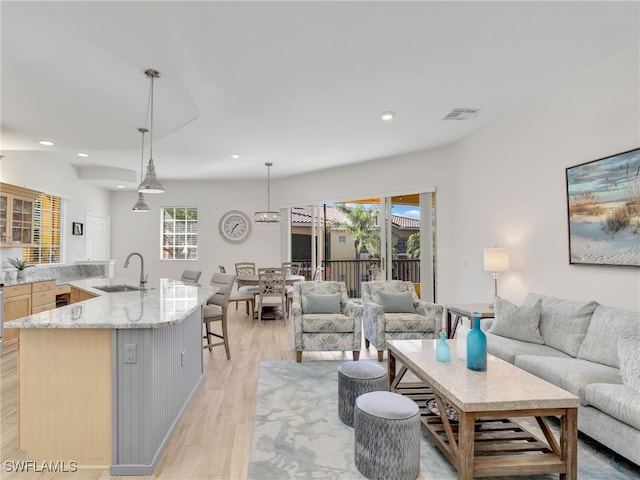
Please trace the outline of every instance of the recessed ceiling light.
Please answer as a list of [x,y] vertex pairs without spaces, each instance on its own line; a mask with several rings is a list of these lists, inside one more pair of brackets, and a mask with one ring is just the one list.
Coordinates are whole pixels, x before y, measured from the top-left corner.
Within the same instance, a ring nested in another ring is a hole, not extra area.
[[393,119],[395,115],[395,112],[389,111],[385,112],[384,111],[381,115],[381,119],[385,121],[388,121]]
[[89,155],[85,153],[78,153],[77,156],[82,157],[88,157]]
[[45,146],[54,146],[55,144],[54,142],[47,140],[39,140],[38,143]]
[[127,188],[123,185],[116,185],[116,188],[121,189]]
[[240,154],[236,153],[232,153],[231,155],[230,153],[231,158],[235,159],[239,159],[240,158]]

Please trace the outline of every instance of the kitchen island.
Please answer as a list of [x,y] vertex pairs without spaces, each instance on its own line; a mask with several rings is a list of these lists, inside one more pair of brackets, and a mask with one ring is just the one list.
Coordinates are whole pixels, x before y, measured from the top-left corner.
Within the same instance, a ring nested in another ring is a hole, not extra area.
[[178,280],[162,279],[142,290],[125,290],[121,285],[137,286],[137,281],[97,278],[70,282],[71,286],[93,294],[96,298],[8,322],[5,328],[19,328],[19,388],[18,409],[19,449],[25,451],[27,459],[40,462],[76,462],[79,467],[109,467],[110,475],[151,475],[179,420],[202,380],[203,372],[202,349],[202,307],[215,291],[214,287],[188,285]]

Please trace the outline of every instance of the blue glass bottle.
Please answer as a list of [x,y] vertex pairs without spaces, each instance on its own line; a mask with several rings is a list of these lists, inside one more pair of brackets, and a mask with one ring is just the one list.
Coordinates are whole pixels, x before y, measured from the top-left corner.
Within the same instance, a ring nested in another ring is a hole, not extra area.
[[440,340],[436,346],[436,360],[440,362],[451,362],[451,353],[449,345],[446,342],[446,333],[441,331],[440,336]]
[[485,333],[480,329],[480,314],[477,312],[472,312],[472,321],[473,327],[469,332],[467,336],[467,368],[477,371],[486,371],[487,367],[487,342]]

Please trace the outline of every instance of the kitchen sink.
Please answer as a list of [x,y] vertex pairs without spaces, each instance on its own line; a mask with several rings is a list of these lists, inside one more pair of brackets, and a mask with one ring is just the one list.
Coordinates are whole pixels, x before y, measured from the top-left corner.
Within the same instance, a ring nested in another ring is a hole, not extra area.
[[122,284],[118,285],[111,285],[97,286],[92,288],[104,291],[104,292],[113,293],[121,292],[136,291],[141,290],[141,288],[131,285]]

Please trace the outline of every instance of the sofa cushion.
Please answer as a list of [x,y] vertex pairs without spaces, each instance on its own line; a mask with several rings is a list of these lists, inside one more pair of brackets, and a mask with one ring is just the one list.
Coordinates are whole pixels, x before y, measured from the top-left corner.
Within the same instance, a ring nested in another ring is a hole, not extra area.
[[306,314],[302,315],[302,331],[305,333],[319,333],[328,332],[337,333],[354,332],[354,318],[338,313],[336,314]]
[[631,335],[640,335],[640,313],[624,311],[598,305],[594,312],[584,339],[578,353],[577,357],[615,367],[619,367],[618,352],[618,341],[620,337]]
[[585,386],[584,391],[586,404],[594,407],[615,418],[640,430],[640,393],[626,385],[598,383],[595,383]]
[[487,352],[514,365],[516,356],[521,354],[546,356],[558,358],[573,358],[565,353],[548,346],[512,339],[496,335],[486,332],[487,340]]
[[515,365],[547,381],[580,397],[582,403],[586,404],[584,397],[584,386],[594,383],[601,383],[622,384],[622,380],[616,368],[611,367],[576,358],[566,358],[559,362],[557,358],[535,355],[517,355]]
[[436,319],[432,316],[428,316],[412,313],[385,313],[385,332],[431,332],[435,331]]
[[625,385],[629,386],[640,393],[640,336],[627,336],[619,338],[618,347],[618,356],[620,364],[620,374]]
[[540,331],[545,344],[562,351],[572,356],[576,357],[587,330],[593,312],[598,304],[594,301],[587,302],[562,299],[534,293],[529,293],[524,302],[530,304],[535,303],[538,299],[542,300],[541,308]]
[[518,306],[505,299],[496,296],[495,301],[495,318],[489,330],[489,332],[500,336],[538,344],[544,344],[544,340],[540,334],[539,327],[541,311],[541,300],[536,301],[535,303]]
[[375,295],[377,303],[382,306],[385,313],[415,313],[415,307],[413,303],[413,296],[412,292],[389,293],[380,291]]
[[340,293],[330,294],[323,294],[305,293],[302,298],[303,314],[333,314],[341,312],[340,305],[341,296]]

